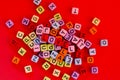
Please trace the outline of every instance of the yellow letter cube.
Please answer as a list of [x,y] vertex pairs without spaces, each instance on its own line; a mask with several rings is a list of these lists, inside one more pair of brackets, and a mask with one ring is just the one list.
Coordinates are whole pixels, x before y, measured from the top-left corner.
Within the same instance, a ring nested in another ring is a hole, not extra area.
[[51,80],[49,77],[45,76],[43,80]]
[[29,44],[28,42],[28,45],[32,50],[34,46],[34,42],[32,40]]
[[40,14],[41,14],[45,11],[43,7],[41,6],[40,6],[35,10]]
[[16,37],[20,39],[23,39],[24,35],[24,33],[20,31],[18,31]]
[[93,24],[97,26],[100,24],[100,19],[99,19],[95,17],[92,21]]
[[63,67],[63,66],[65,62],[64,61],[60,62],[58,60],[57,65],[57,66],[62,67]]
[[27,36],[23,38],[23,42],[26,44],[30,43],[31,41],[31,39]]
[[61,71],[57,69],[54,69],[53,74],[53,76],[58,77],[59,77]]
[[31,65],[26,66],[24,67],[25,71],[25,73],[31,73],[32,72],[32,68]]
[[48,44],[48,51],[53,51],[54,49],[54,45],[52,44]]
[[43,69],[48,70],[49,69],[51,65],[47,62],[45,62],[42,66]]
[[58,13],[54,15],[55,22],[56,21],[58,21],[62,19],[61,15],[59,14],[61,13]]
[[18,51],[18,53],[22,56],[24,56],[26,52],[26,50],[25,49],[21,47]]
[[31,39],[32,40],[36,38],[36,36],[35,32],[31,32],[29,35],[29,36]]
[[48,50],[47,46],[48,48],[47,44],[41,44],[40,49],[41,47],[41,51],[47,51]]
[[70,75],[69,75],[65,73],[62,78],[62,80],[69,80],[70,79]]
[[39,17],[35,15],[33,15],[31,19],[32,22],[37,23],[39,21]]

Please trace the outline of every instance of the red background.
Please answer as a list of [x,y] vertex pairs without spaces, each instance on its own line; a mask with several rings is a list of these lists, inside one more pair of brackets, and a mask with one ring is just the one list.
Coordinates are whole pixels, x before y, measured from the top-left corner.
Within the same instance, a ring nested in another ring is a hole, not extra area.
[[[120,72],[119,65],[119,18],[118,13],[119,15],[119,2],[114,1],[110,0],[107,1],[103,0],[76,0],[44,0],[41,4],[45,9],[46,10],[44,14],[40,15],[40,23],[46,24],[45,23],[51,18],[52,18],[55,13],[60,12],[64,20],[67,21],[78,22],[82,24],[82,30],[87,32],[88,29],[93,26],[91,23],[92,18],[97,17],[101,19],[101,25],[97,27],[98,31],[96,35],[94,36],[91,35],[87,33],[88,35],[88,39],[90,39],[93,43],[95,48],[96,46],[97,50],[97,54],[95,57],[95,61],[94,65],[95,65],[99,67],[99,74],[97,75],[93,75],[89,74],[89,72],[85,74],[87,75],[82,75],[78,78],[81,80],[119,80],[119,70]],[[25,27],[21,23],[22,18],[24,17],[31,18],[32,15],[37,13],[35,10],[36,6],[32,3],[32,0],[1,0],[0,3],[0,80],[41,80],[45,75],[54,79],[51,80],[55,80],[57,79],[50,75],[52,75],[52,69],[57,68],[62,70],[62,74],[60,76],[65,72],[69,73],[73,72],[66,68],[62,69],[58,67],[54,66],[48,71],[44,71],[41,67],[42,62],[43,60],[37,64],[32,63],[30,60],[32,52],[28,49],[27,49],[28,53],[25,57],[20,57],[17,53],[17,49],[22,46],[26,48],[28,48],[28,47],[24,45],[21,40],[16,39],[20,43],[15,47],[16,46],[10,44],[11,39],[15,39],[16,34],[18,30],[19,30],[23,31],[27,33],[28,32]],[[29,64],[30,64],[33,66],[33,73],[29,74],[25,74],[24,71],[23,67]],[[109,40],[109,46],[104,48],[100,47],[99,44],[100,39],[104,39],[104,38]],[[72,15],[71,14],[71,7],[75,7],[73,6],[81,8],[80,9],[80,13],[78,16]],[[9,19],[11,19],[14,21],[15,25],[13,28],[9,29],[5,26],[5,22]],[[57,6],[57,10],[53,12],[50,11],[47,7],[47,6],[50,2],[54,2]],[[21,58],[21,61],[19,65],[15,65],[11,63],[13,56],[17,56]],[[75,68],[70,69],[74,71]]]

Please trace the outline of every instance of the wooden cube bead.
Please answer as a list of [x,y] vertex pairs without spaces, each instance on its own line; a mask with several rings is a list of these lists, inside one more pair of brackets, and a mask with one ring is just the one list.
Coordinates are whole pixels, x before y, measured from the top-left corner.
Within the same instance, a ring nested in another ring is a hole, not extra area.
[[50,31],[50,35],[55,36],[57,35],[58,31],[57,29],[52,28]]
[[107,39],[103,39],[100,41],[100,45],[103,47],[109,46],[108,45],[108,40]]
[[63,67],[65,62],[64,61],[60,62],[58,60],[57,65],[57,66],[62,67]]
[[79,42],[80,38],[74,35],[71,41],[73,42],[71,43],[77,44]]
[[91,73],[94,74],[98,74],[98,67],[91,67]]
[[53,51],[55,49],[53,44],[48,44],[48,51]]
[[66,23],[66,26],[68,29],[73,28],[73,23],[70,21]]
[[52,59],[52,57],[50,63],[54,65],[58,64],[57,63],[57,60],[56,59]]
[[87,63],[94,63],[94,57],[87,57]]
[[31,19],[32,22],[37,23],[39,21],[39,17],[35,15],[33,15]]
[[12,28],[14,26],[14,22],[11,20],[9,20],[5,23],[8,28]]
[[51,80],[49,77],[45,76],[43,80]]
[[96,49],[94,48],[90,48],[89,51],[89,55],[92,56],[96,55]]
[[26,35],[23,39],[23,41],[26,45],[27,44],[31,42],[31,39],[27,36]]
[[100,18],[99,20],[96,16],[92,21],[93,24],[97,26],[100,24]]
[[31,32],[29,35],[30,39],[32,40],[36,38],[36,36],[35,32]]
[[56,58],[56,59],[58,62],[62,62],[64,58],[64,56],[60,54],[58,54]]
[[28,26],[30,22],[31,21],[27,18],[23,18],[22,20],[22,24],[26,26]]
[[58,77],[60,76],[60,73],[61,71],[57,69],[54,69],[53,73],[52,74],[53,76]]
[[88,40],[85,41],[85,46],[86,48],[90,48],[92,45],[92,43]]
[[71,76],[73,79],[77,80],[80,74],[78,72],[74,71]]
[[73,45],[69,46],[68,47],[68,52],[70,53],[74,53],[75,51],[75,46]]
[[72,10],[72,14],[77,15],[79,14],[79,8],[73,7]]
[[36,52],[40,52],[40,45],[34,45],[33,49],[35,53]]
[[77,23],[75,23],[74,29],[80,31],[81,29],[81,24]]
[[64,48],[63,47],[59,53],[60,54],[64,56],[66,56],[66,55],[68,51],[69,50],[67,50]]
[[28,44],[29,48],[32,49],[33,49],[34,45],[34,42],[32,41],[29,43]]
[[51,65],[47,62],[45,62],[42,66],[42,67],[44,70],[48,70],[49,69]]
[[33,0],[33,3],[38,6],[41,2],[43,0]]
[[62,77],[62,80],[69,80],[70,79],[70,75],[69,75],[65,73],[64,74]]
[[47,51],[48,49],[48,45],[46,44],[42,44],[40,45],[41,51]]
[[58,13],[54,15],[55,22],[56,21],[58,21],[62,19],[61,15],[59,14],[61,13]]
[[25,73],[31,73],[32,72],[32,68],[31,65],[26,66],[24,67],[25,71]]
[[24,32],[18,31],[16,37],[20,39],[23,39],[24,35]]
[[35,55],[33,55],[31,59],[32,62],[37,63],[39,61],[39,57]]
[[97,33],[97,29],[94,27],[93,27],[88,31],[93,35],[95,35]]
[[75,58],[75,65],[82,65],[82,59],[80,58]]
[[50,56],[50,52],[48,51],[44,51],[43,54],[43,58],[49,58]]
[[57,57],[58,53],[59,52],[53,51],[52,51],[50,55],[51,57],[51,58],[55,59]]
[[48,5],[48,6],[51,11],[55,10],[56,8],[56,6],[53,2]]
[[19,55],[24,56],[27,51],[22,47],[18,50],[18,54],[21,54]]
[[14,56],[12,60],[12,63],[17,64],[19,64],[20,60],[20,58]]
[[44,6],[40,6],[36,8],[36,11],[40,14],[41,14],[46,10],[42,7]]
[[65,29],[61,29],[59,33],[59,35],[61,35],[63,37],[68,33]]

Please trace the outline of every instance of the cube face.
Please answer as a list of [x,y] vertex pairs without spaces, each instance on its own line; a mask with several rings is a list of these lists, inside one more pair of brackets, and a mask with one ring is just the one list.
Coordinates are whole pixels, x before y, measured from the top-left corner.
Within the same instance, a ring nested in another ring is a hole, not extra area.
[[36,8],[36,11],[40,14],[42,14],[45,10],[42,6],[38,6],[40,7]]
[[31,21],[27,18],[23,18],[22,23],[23,25],[28,26],[30,22]]
[[31,32],[29,35],[30,39],[32,40],[36,38],[36,36],[35,32]]
[[72,10],[72,14],[77,15],[79,14],[79,8],[73,7]]
[[71,65],[71,64],[65,62],[64,66],[67,67],[69,67],[70,69]]
[[55,37],[53,36],[49,36],[48,41],[48,43],[54,44],[55,42]]
[[50,56],[50,52],[48,51],[44,51],[43,54],[43,58],[49,58]]
[[79,42],[77,45],[80,50],[82,50],[85,46],[84,42]]
[[37,63],[39,61],[39,57],[35,55],[33,55],[31,59],[32,62]]
[[43,80],[51,80],[49,77],[45,76]]
[[16,37],[20,39],[23,39],[24,35],[24,33],[20,31],[18,31]]
[[33,2],[35,5],[39,5],[40,4],[42,0],[33,0]]
[[94,27],[93,27],[88,31],[93,35],[95,35],[97,33],[97,29]]
[[90,48],[89,51],[89,55],[92,56],[96,55],[96,49],[94,48]]
[[75,58],[75,65],[82,65],[82,59],[80,58]]
[[54,3],[50,3],[48,6],[51,11],[55,10],[56,9],[56,5]]
[[18,51],[18,55],[19,54],[22,56],[24,56],[27,51],[25,49],[21,47]]
[[72,39],[72,43],[77,44],[79,42],[80,38],[74,35]]
[[61,13],[58,13],[54,15],[55,22],[56,21],[58,21],[62,19],[61,15],[59,14]]
[[35,15],[33,15],[31,19],[32,22],[37,23],[39,21],[39,17]]
[[37,37],[33,40],[35,45],[40,45],[40,43],[41,43],[39,38]]
[[94,57],[87,57],[87,63],[94,63]]
[[36,52],[40,52],[40,45],[34,45],[33,49],[35,53]]
[[43,25],[41,24],[37,26],[36,33],[38,35],[42,35],[43,33]]
[[68,41],[72,41],[71,40],[73,36],[69,34],[66,34],[64,38]]
[[97,26],[100,24],[100,18],[99,20],[96,16],[92,21],[93,24]]
[[51,55],[51,58],[55,59],[57,57],[58,53],[59,52],[53,51],[52,50],[50,57]]
[[25,71],[25,73],[31,73],[32,72],[32,68],[31,65],[26,66],[24,67]]
[[71,56],[66,56],[65,59],[65,63],[70,64],[71,66],[73,59]]
[[70,28],[72,29],[68,29],[70,30],[68,31],[70,35],[72,35],[76,33],[75,29],[74,28]]
[[57,66],[62,67],[63,67],[65,62],[64,61],[60,62],[58,60],[57,65]]
[[53,51],[55,49],[53,44],[48,44],[48,51]]
[[52,59],[52,57],[50,63],[54,65],[56,65],[57,61],[56,59]]
[[88,40],[86,40],[85,45],[86,48],[90,48],[92,45],[92,43]]
[[53,28],[52,30],[51,28],[50,35],[55,36],[57,35],[58,31],[59,30],[57,30]]
[[49,21],[51,25],[55,22],[56,22],[54,18],[51,18]]
[[33,49],[34,45],[34,42],[32,41],[29,43],[28,44],[29,48],[32,49]]
[[100,45],[103,47],[109,46],[108,45],[108,40],[107,39],[103,39],[100,41]]
[[70,53],[74,53],[75,51],[75,47],[76,46],[72,45],[68,47],[68,52]]
[[50,64],[46,62],[42,65],[43,69],[48,70],[50,68]]
[[61,50],[61,46],[56,46],[55,44],[55,49],[56,51]]
[[27,36],[23,38],[23,42],[26,44],[30,43],[31,41],[31,39]]
[[65,24],[63,20],[58,20],[60,21],[57,21],[60,26],[64,26]]
[[66,23],[66,26],[68,29],[73,28],[73,23],[70,21]]
[[60,54],[58,54],[56,58],[56,59],[58,62],[62,62],[64,58],[64,56]]
[[47,51],[48,49],[47,44],[42,44],[40,45],[41,51]]
[[59,77],[60,73],[60,70],[56,69],[54,69],[53,74],[53,76],[58,77]]
[[9,20],[5,23],[8,28],[12,28],[14,26],[14,22],[11,20]]
[[77,80],[80,74],[75,71],[73,72],[71,77],[76,80]]
[[98,74],[98,67],[91,67],[91,73],[94,74]]
[[77,23],[75,23],[74,29],[80,31],[81,29],[81,24]]
[[20,58],[14,56],[12,60],[12,63],[17,64],[19,64],[20,60]]
[[58,33],[63,37],[67,34],[67,31],[64,29],[60,29],[62,30]]
[[62,80],[69,80],[70,79],[70,75],[69,75],[65,73],[62,77]]
[[58,22],[54,22],[52,25],[53,28],[58,30],[60,26]]
[[68,51],[68,50],[64,48],[63,47],[59,53],[60,54],[64,56],[66,56],[66,55]]
[[48,27],[44,27],[43,30],[44,35],[45,34],[49,34],[50,32],[50,28]]

